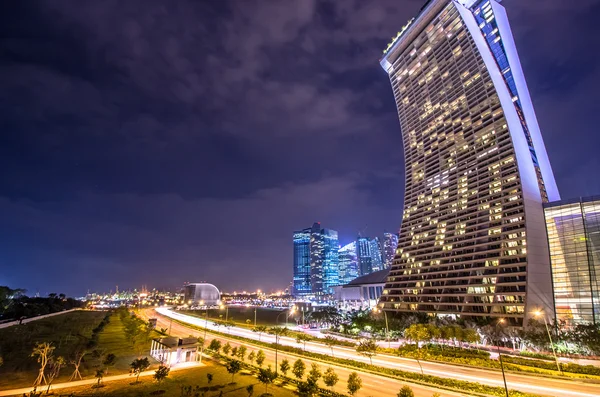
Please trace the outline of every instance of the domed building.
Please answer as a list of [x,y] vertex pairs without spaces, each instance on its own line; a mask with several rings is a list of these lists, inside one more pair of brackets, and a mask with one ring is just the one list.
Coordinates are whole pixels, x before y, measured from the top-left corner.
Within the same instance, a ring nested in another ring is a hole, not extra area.
[[219,305],[221,296],[220,292],[217,287],[212,284],[206,283],[189,283],[184,286],[184,301],[192,305],[199,305],[214,306]]

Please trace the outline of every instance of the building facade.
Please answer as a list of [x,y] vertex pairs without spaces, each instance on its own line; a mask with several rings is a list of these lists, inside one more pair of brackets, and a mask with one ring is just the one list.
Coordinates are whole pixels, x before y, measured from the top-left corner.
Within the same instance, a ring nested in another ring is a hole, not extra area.
[[370,239],[365,237],[359,237],[356,242],[357,250],[357,257],[359,268],[360,276],[372,273],[373,271],[373,267],[372,260]]
[[217,287],[212,284],[206,283],[189,283],[184,286],[184,302],[190,305],[213,306],[219,305],[221,297],[220,292]]
[[292,294],[295,296],[301,296],[310,294],[312,290],[311,283],[311,261],[310,250],[311,228],[300,230],[293,233],[293,251],[294,256],[293,267],[293,289]]
[[294,263],[293,290],[292,294],[295,296],[312,295],[320,295],[332,293],[332,287],[339,284],[338,254],[339,244],[337,231],[326,229],[321,227],[320,223],[314,223],[312,227],[300,231],[294,232]]
[[600,196],[575,200],[555,202],[545,205],[545,214],[551,262],[556,318],[571,323],[600,323]]
[[384,52],[381,64],[389,76],[397,106],[402,133],[405,158],[405,195],[403,217],[396,256],[386,283],[381,303],[385,310],[405,312],[417,311],[439,315],[501,317],[520,326],[535,309],[553,313],[552,287],[543,203],[560,199],[528,91],[504,8],[495,0],[430,0],[402,30]]
[[359,271],[357,255],[357,246],[355,241],[340,248],[338,252],[339,264],[339,285],[347,284],[359,276]]
[[384,269],[389,269],[393,262],[395,255],[398,243],[398,235],[396,234],[384,232],[383,251],[382,249],[383,257],[383,265]]
[[379,271],[383,269],[383,265],[382,252],[381,245],[378,236],[370,240],[370,248],[372,260],[372,271],[375,272]]

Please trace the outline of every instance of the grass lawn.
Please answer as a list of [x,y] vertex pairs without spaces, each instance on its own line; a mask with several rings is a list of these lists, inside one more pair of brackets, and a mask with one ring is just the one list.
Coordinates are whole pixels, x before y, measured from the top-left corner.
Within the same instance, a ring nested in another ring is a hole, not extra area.
[[[78,311],[0,330],[0,354],[4,360],[4,365],[0,366],[0,390],[31,386],[36,378],[39,367],[36,358],[30,356],[33,346],[38,342],[51,342],[56,348],[54,356],[63,356],[67,364],[61,371],[59,376],[53,383],[68,381],[75,368],[69,363],[78,347],[85,344],[92,335],[92,331],[108,313],[92,311]],[[100,360],[92,355],[92,350],[97,350],[115,354],[117,357],[115,365],[109,369],[108,375],[129,372],[129,365],[137,356],[137,351],[148,353],[150,346],[150,341],[141,345],[136,351],[131,344],[125,337],[121,321],[118,315],[112,315],[110,321],[100,333],[97,346],[89,349],[80,366],[80,371],[83,378],[93,378],[100,364]],[[153,332],[152,337],[157,337],[157,333]],[[156,361],[151,359],[152,363],[156,365]]]
[[30,357],[33,348],[37,342],[50,342],[56,347],[55,355],[67,357],[71,354],[74,344],[79,340],[84,340],[90,337],[94,329],[107,314],[103,312],[85,311],[77,311],[34,321],[21,325],[0,329],[0,354],[5,362],[0,368],[0,390],[16,387],[31,386],[37,375],[38,365],[35,357]]
[[[254,385],[254,396],[259,396],[265,392],[265,386],[258,382],[257,378],[247,371],[243,371],[235,375],[233,385],[231,381],[231,376],[222,365],[208,361],[207,366],[173,371],[163,383],[159,385],[150,377],[140,378],[140,384],[133,384],[134,378],[105,383],[104,387],[95,390],[89,386],[56,390],[56,395],[68,396],[72,394],[76,396],[121,397],[139,397],[156,395],[163,396],[182,396],[182,386],[192,386],[192,393],[188,396],[193,397],[197,391],[201,397],[206,389],[205,397],[218,397],[222,391],[224,396],[231,397],[247,397],[246,386]],[[279,397],[293,397],[297,395],[290,389],[273,385],[269,385],[269,394]],[[213,373],[213,381],[208,386],[207,373]],[[158,389],[165,392],[157,394]]]

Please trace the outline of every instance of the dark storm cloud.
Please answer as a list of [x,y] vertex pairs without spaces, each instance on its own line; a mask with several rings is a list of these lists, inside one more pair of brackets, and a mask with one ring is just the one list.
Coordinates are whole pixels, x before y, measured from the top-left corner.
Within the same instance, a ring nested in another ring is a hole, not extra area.
[[[49,284],[71,293],[114,286],[159,285],[172,288],[185,280],[209,279],[226,288],[283,287],[291,278],[291,232],[317,221],[340,231],[345,242],[366,226],[368,235],[397,229],[401,215],[403,180],[401,139],[391,89],[377,61],[390,37],[422,6],[423,0],[341,1],[298,0],[285,2],[111,1],[93,2],[27,1],[4,5],[0,17],[0,115],[1,219],[0,284],[47,289]],[[564,196],[600,193],[600,186],[593,170],[600,166],[593,147],[600,147],[594,116],[599,111],[594,90],[598,85],[598,52],[590,50],[598,33],[591,16],[600,11],[598,1],[586,0],[573,7],[562,1],[529,2],[505,1],[555,173]]]

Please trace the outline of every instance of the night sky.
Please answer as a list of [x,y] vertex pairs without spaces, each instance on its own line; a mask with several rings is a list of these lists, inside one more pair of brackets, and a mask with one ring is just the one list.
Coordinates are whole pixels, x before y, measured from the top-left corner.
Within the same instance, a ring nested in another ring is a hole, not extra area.
[[[390,39],[419,10],[425,0],[233,1],[73,1],[51,1],[2,1],[0,14],[0,285],[26,288],[29,292],[74,294],[140,287],[174,288],[186,281],[209,281],[226,290],[286,288],[292,276],[292,232],[318,222],[340,232],[340,243],[350,242],[360,230],[372,236],[399,229],[404,184],[401,136],[389,80],[377,62]],[[598,49],[600,0],[504,1],[562,198],[600,194],[600,138],[599,123],[600,53]]]

